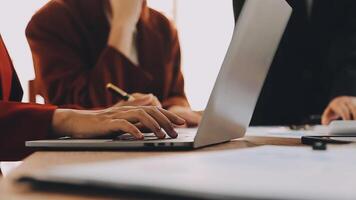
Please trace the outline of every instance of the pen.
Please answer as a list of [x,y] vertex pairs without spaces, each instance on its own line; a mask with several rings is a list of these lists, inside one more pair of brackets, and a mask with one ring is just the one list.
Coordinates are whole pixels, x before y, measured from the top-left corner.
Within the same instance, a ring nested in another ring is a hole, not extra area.
[[109,83],[106,85],[106,89],[113,93],[114,94],[120,96],[123,100],[128,101],[131,97],[128,93],[116,86],[111,83]]

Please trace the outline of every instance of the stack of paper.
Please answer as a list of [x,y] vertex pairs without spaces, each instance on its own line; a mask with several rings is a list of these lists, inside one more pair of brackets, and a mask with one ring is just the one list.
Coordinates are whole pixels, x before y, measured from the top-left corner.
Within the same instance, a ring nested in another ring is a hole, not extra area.
[[199,153],[174,157],[160,157],[126,161],[119,161],[54,168],[50,171],[34,176],[37,180],[48,182],[56,182],[80,185],[91,185],[116,189],[125,189],[202,198],[223,199],[246,198],[281,199],[356,199],[356,146],[348,146],[344,148],[330,148],[326,151],[314,151],[308,147],[286,147],[266,146],[240,150],[233,150],[210,153]]

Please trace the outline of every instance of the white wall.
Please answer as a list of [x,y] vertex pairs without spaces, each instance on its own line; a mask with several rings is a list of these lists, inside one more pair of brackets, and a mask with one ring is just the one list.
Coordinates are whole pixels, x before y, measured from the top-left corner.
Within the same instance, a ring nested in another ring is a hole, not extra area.
[[[183,71],[186,82],[186,91],[191,104],[194,109],[204,109],[225,54],[233,31],[233,17],[231,0],[149,0],[151,6],[163,11],[172,18],[175,17],[177,26],[179,32],[182,49],[182,61]],[[29,1],[21,0],[6,0],[1,2],[0,13],[0,33],[2,34],[19,76],[25,93],[24,97],[24,101],[28,101],[28,80],[34,79],[33,64],[29,48],[24,33],[26,25],[34,12],[47,2],[47,0],[33,0]],[[176,5],[176,11],[172,10]]]
[[47,2],[47,0],[4,0],[0,2],[0,32],[4,40],[17,72],[24,90],[24,96],[23,100],[27,102],[28,100],[28,81],[34,78],[33,64],[32,59],[27,41],[25,35],[25,28],[28,22],[35,11]]
[[190,102],[193,108],[199,110],[204,109],[207,103],[209,96],[228,47],[232,35],[234,24],[232,5],[232,0],[177,0],[177,26],[179,31],[182,50],[183,72],[185,77],[186,85],[185,89]]

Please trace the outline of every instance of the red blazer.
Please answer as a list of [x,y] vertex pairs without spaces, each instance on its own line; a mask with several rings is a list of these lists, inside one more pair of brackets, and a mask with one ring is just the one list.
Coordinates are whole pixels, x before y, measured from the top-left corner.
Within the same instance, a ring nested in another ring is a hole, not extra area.
[[62,107],[75,107],[94,108],[111,106],[121,99],[112,95],[105,90],[105,85],[110,82],[120,87],[130,93],[138,92],[145,93],[152,93],[157,96],[162,103],[163,107],[168,108],[174,105],[189,106],[184,91],[184,82],[180,64],[180,49],[177,32],[173,25],[159,12],[144,6],[137,28],[137,36],[138,58],[141,66],[136,66],[117,50],[107,45],[107,41],[110,30],[110,26],[104,11],[105,0],[52,0],[35,14],[28,25],[26,33],[32,52],[36,75],[36,83],[47,102]]
[[1,36],[0,37],[0,161],[11,161],[20,160],[32,153],[30,149],[25,148],[25,141],[29,140],[44,139],[49,137],[50,127],[53,113],[56,108],[55,106],[20,103],[23,93],[21,86]]

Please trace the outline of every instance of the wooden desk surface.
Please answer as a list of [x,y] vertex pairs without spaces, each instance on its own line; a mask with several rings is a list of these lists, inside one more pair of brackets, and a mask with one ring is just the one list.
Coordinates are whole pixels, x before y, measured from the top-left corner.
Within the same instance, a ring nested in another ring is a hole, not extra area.
[[[75,194],[56,192],[45,192],[35,191],[26,185],[14,183],[14,180],[21,175],[28,174],[54,166],[66,164],[83,163],[87,163],[91,162],[123,159],[132,159],[146,157],[151,157],[165,155],[194,154],[202,152],[217,151],[221,151],[231,149],[238,149],[247,148],[264,145],[295,146],[301,146],[300,139],[277,138],[267,137],[246,137],[230,142],[212,146],[196,150],[188,151],[151,151],[147,152],[137,151],[110,151],[85,151],[45,151],[37,152],[25,159],[23,164],[16,169],[8,177],[4,178],[0,181],[0,199],[31,200],[46,200],[50,199],[69,200],[96,199],[96,200],[107,199],[118,199],[118,196],[100,195],[101,196],[90,194]],[[119,199],[137,199],[137,197],[126,197],[126,196]]]

